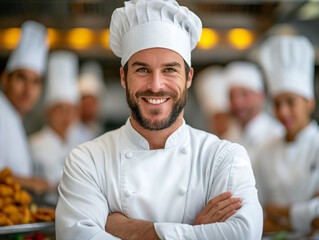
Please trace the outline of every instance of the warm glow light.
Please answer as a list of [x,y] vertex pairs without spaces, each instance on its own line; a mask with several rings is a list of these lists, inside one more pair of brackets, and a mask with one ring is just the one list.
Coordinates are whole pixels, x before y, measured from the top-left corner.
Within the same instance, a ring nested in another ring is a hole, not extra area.
[[199,43],[198,41],[198,46],[203,49],[209,49],[215,46],[218,40],[218,35],[214,30],[207,28],[203,28],[202,31],[201,37]]
[[93,36],[92,32],[88,29],[82,28],[77,28],[72,30],[68,33],[68,35],[67,40],[70,45],[75,48],[84,48],[89,46],[93,41]]
[[110,30],[108,29],[106,30],[104,30],[101,35],[101,40],[103,47],[108,48],[106,49],[110,49],[109,42],[109,38]]
[[58,39],[58,34],[57,30],[50,28],[48,28],[48,35],[47,42],[48,40],[48,45],[51,47],[55,45]]
[[253,35],[250,31],[245,29],[238,28],[230,31],[228,36],[230,41],[236,48],[240,49],[244,49],[248,47],[252,44],[253,40]]
[[15,47],[19,40],[20,36],[20,28],[8,28],[10,29],[6,29],[3,33],[3,46],[10,49],[16,48]]

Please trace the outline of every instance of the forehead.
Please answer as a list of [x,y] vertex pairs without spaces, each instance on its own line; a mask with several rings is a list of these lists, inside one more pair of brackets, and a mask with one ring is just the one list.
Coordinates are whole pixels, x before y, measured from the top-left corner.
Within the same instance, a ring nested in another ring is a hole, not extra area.
[[239,86],[231,86],[230,89],[230,93],[233,94],[259,94],[250,89],[245,87]]
[[279,94],[278,93],[275,97],[274,95],[274,101],[276,102],[281,101],[285,101],[290,99],[301,100],[306,100],[305,98],[298,94],[291,92],[283,92]]
[[148,49],[142,50],[132,55],[128,62],[128,65],[132,65],[136,62],[141,62],[146,64],[150,66],[159,66],[167,64],[174,62],[180,63],[181,67],[184,67],[184,59],[176,52],[172,50],[164,48],[152,48]]
[[35,78],[33,79],[41,78],[39,74],[38,75],[35,71],[28,69],[16,69],[18,70],[13,70],[15,71],[11,72],[11,76],[18,75],[23,75],[29,78]]

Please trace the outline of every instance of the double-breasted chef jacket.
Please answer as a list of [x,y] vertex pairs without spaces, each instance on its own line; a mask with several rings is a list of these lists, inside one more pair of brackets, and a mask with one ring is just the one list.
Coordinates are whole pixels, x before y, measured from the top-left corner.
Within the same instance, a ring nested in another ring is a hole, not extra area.
[[32,177],[32,163],[27,138],[21,117],[15,108],[12,104],[2,92],[0,92],[0,154],[0,170],[8,166],[12,171],[15,174],[22,177]]
[[315,195],[319,193],[319,128],[317,123],[313,121],[296,136],[295,141],[291,142],[286,142],[284,137],[277,139],[270,143],[260,152],[259,157],[256,162],[256,179],[259,196],[262,204],[273,203],[284,206],[291,206],[290,211],[290,221],[294,230],[301,233],[309,233],[311,222],[314,218],[319,216],[319,198],[314,198]]
[[[132,219],[140,219],[153,222],[156,232],[160,239],[226,239],[248,239],[255,240],[261,238],[263,220],[261,207],[258,200],[255,182],[249,158],[244,148],[239,145],[220,140],[216,136],[193,128],[184,123],[167,140],[164,149],[150,150],[147,140],[135,131],[128,120],[125,125],[117,130],[109,132],[90,142],[81,145],[74,149],[66,160],[63,176],[59,186],[59,200],[56,211],[56,233],[57,239],[118,239],[104,231],[108,215],[115,212],[120,212]],[[242,197],[242,208],[225,222],[193,226],[195,218],[201,211],[210,199],[226,191],[232,191],[234,197]]]

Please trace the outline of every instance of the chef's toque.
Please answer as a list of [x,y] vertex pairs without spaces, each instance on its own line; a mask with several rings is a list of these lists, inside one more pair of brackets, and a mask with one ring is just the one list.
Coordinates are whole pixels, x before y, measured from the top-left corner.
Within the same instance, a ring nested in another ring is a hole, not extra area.
[[75,105],[79,103],[80,96],[77,83],[78,75],[78,59],[77,55],[71,52],[65,51],[57,51],[50,54],[48,64],[48,76],[45,95],[45,106],[50,107],[53,105],[66,102]]
[[47,32],[46,27],[43,25],[34,21],[29,20],[24,22],[21,28],[21,35],[19,42],[17,46],[10,55],[6,67],[6,72],[10,73],[18,69],[28,69],[33,71],[40,76],[42,76],[45,70],[46,66],[48,50],[47,41],[46,43]]
[[291,92],[296,93],[308,99],[314,98],[314,86],[313,82],[314,74],[314,49],[308,39],[302,36],[273,36],[269,38],[262,44],[260,54],[260,61],[265,73],[271,95],[274,96],[284,92]]
[[226,73],[227,82],[228,82],[230,88],[233,87],[241,87],[249,89],[255,92],[263,92],[264,90],[262,75],[258,67],[253,63],[242,61],[236,61],[228,64],[225,69]]
[[123,67],[131,56],[137,52],[145,49],[154,48],[164,48],[172,50],[180,54],[190,67],[191,65],[191,52],[195,47],[201,36],[202,26],[201,20],[192,12],[188,8],[181,6],[174,0],[134,0],[125,2],[125,6],[114,11],[111,19],[109,41],[110,47],[115,55],[121,58],[121,63]]
[[105,91],[103,80],[103,72],[100,64],[96,61],[91,60],[93,61],[88,61],[84,63],[81,67],[79,80],[78,84],[79,86],[79,90],[82,96],[90,96],[101,97],[101,94],[102,96],[104,89]]
[[229,110],[229,100],[228,87],[222,67],[216,66],[211,66],[199,72],[196,78],[195,85],[195,90],[199,100],[201,106],[203,110],[206,115],[213,115],[219,113],[227,113]]

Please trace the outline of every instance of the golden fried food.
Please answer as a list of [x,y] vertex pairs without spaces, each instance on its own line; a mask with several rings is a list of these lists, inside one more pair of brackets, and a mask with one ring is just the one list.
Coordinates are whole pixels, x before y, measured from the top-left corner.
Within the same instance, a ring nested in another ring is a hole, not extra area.
[[49,222],[55,220],[55,213],[53,209],[38,209],[34,203],[31,203],[32,199],[30,195],[25,190],[21,190],[21,185],[13,181],[11,170],[5,167],[0,173],[0,226],[4,226],[18,224],[24,224],[34,222],[42,222],[44,221]]
[[13,189],[9,186],[4,184],[0,184],[0,197],[5,197],[12,196],[14,192]]
[[40,208],[39,210],[38,208],[36,212],[32,214],[33,219],[37,222],[47,222],[54,221],[55,219],[55,211],[52,209],[44,208]]
[[7,178],[12,178],[12,173],[10,169],[8,168],[3,169],[0,173],[0,183],[4,183],[5,182]]

